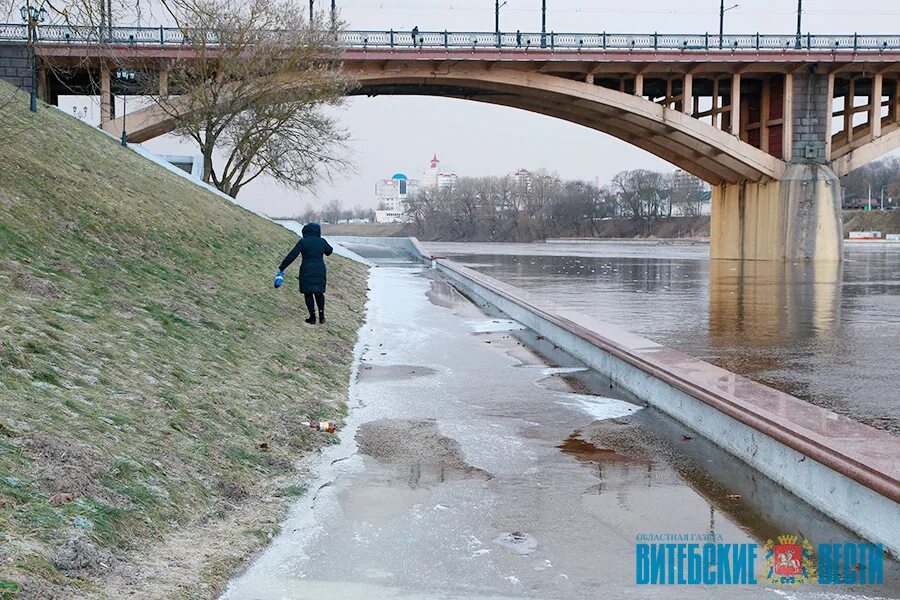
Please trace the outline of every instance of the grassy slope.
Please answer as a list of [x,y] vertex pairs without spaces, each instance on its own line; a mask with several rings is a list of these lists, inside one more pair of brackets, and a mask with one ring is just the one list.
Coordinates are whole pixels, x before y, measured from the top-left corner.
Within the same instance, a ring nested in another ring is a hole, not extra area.
[[843,211],[844,230],[845,238],[852,231],[879,231],[884,235],[894,233],[900,233],[900,211],[879,211],[881,210],[868,211],[852,210],[854,211]]
[[[356,332],[361,323],[365,291],[364,268],[334,256],[329,262],[329,325],[312,327],[301,322],[301,301],[292,276],[286,290],[272,290],[271,280],[278,262],[296,239],[293,234],[209,194],[118,146],[115,141],[55,110],[43,109],[32,116],[23,97],[0,114],[0,268],[0,598],[16,581],[27,597],[52,597],[51,588],[79,597],[99,595],[104,572],[122,572],[147,549],[190,527],[216,521],[280,484],[289,496],[293,462],[304,452],[329,441],[329,435],[310,432],[299,424],[307,418],[334,417],[343,413]],[[200,566],[209,591],[234,563],[216,564],[215,555]],[[265,531],[244,532],[265,539]]]

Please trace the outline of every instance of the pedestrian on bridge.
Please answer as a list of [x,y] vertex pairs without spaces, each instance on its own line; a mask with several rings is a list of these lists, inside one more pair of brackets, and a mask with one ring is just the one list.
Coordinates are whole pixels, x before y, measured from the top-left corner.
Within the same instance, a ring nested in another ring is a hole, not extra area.
[[413,47],[417,47],[418,46],[419,38],[419,30],[418,26],[414,26],[411,32]]
[[301,229],[302,237],[281,263],[275,285],[280,287],[284,272],[295,260],[298,256],[302,256],[299,274],[299,291],[304,294],[305,303],[309,313],[309,318],[304,321],[310,324],[316,324],[316,307],[318,307],[318,319],[319,323],[325,324],[325,304],[326,278],[327,270],[324,257],[332,255],[333,249],[321,235],[321,226],[317,223],[308,223]]

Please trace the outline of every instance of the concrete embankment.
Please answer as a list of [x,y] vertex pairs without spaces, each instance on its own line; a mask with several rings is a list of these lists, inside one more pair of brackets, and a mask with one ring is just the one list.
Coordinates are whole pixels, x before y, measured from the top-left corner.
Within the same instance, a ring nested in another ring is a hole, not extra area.
[[[710,440],[832,518],[867,539],[881,543],[895,555],[900,555],[900,438],[879,431],[717,367],[603,323],[594,322],[578,314],[562,314],[542,305],[525,292],[448,260],[432,258],[416,240],[393,239],[387,243],[429,263],[468,296],[492,306],[556,344],[591,367],[610,376],[613,381]],[[356,238],[356,243],[381,244],[384,240]]]

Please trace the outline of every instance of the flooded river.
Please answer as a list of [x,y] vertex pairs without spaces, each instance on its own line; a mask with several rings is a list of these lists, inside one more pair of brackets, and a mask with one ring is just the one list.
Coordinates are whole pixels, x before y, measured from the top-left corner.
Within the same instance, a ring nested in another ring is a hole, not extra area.
[[708,246],[623,242],[535,244],[433,243],[426,245],[435,255],[450,257],[489,275],[522,288],[565,309],[576,310],[597,319],[612,322],[631,331],[865,423],[900,434],[900,246],[848,246],[843,264],[779,264],[763,262],[708,261]]

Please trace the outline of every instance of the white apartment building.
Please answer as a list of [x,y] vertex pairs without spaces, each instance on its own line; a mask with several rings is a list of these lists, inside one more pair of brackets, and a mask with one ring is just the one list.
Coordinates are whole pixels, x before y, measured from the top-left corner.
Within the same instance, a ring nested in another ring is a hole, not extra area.
[[376,203],[375,220],[378,223],[403,222],[407,221],[407,211],[406,200],[419,189],[419,181],[409,179],[404,173],[396,173],[389,179],[381,180],[376,183],[375,190]]

